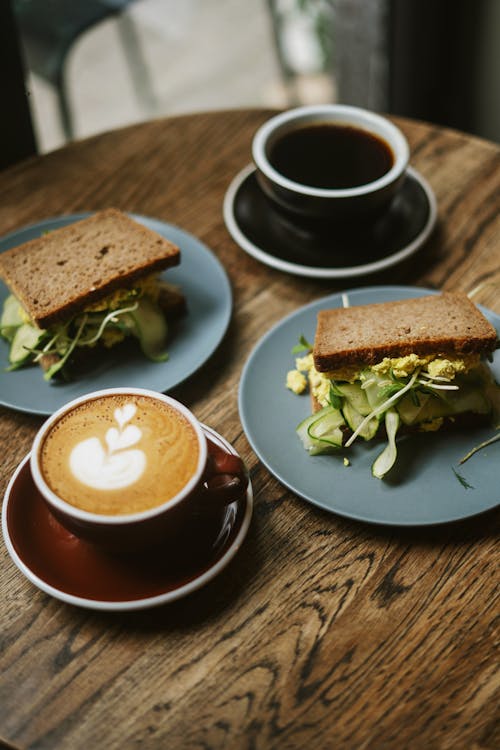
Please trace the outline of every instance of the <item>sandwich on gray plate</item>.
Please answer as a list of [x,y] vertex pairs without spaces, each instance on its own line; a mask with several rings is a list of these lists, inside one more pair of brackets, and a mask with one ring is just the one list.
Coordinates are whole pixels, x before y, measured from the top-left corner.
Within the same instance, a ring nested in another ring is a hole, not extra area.
[[186,307],[182,292],[159,278],[159,273],[180,262],[180,250],[176,245],[115,209],[107,209],[6,251],[0,255],[0,276],[12,292],[5,300],[0,321],[0,334],[10,343],[9,362],[12,370],[31,363],[40,363],[46,380],[62,376],[67,378],[89,358],[131,337],[137,339],[144,354],[152,360],[163,361],[167,358],[168,321],[178,316]]
[[372,466],[372,474],[381,479],[393,466],[397,457],[396,435],[398,431],[435,431],[445,427],[490,421],[497,428],[500,420],[500,390],[486,361],[497,347],[497,331],[465,294],[445,292],[441,294],[397,301],[319,311],[314,344],[310,349],[303,339],[304,355],[296,359],[296,368],[287,374],[287,387],[296,393],[310,390],[313,413],[299,424],[296,432],[311,455],[348,448],[358,438],[368,441],[385,435],[387,444]]

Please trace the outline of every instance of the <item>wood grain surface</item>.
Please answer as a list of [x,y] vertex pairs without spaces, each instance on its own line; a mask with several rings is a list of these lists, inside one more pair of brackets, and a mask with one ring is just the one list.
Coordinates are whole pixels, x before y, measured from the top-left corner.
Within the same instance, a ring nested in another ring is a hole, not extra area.
[[[223,344],[198,375],[176,390],[175,395],[234,444],[249,466],[255,494],[255,511],[249,535],[234,561],[207,587],[172,605],[139,613],[104,614],[71,607],[47,596],[22,577],[0,542],[0,737],[15,748],[52,749],[114,748],[330,750],[422,748],[492,750],[500,747],[498,655],[498,515],[494,512],[467,522],[422,530],[378,528],[348,521],[312,507],[287,490],[257,461],[242,431],[237,408],[237,390],[241,369],[252,347],[274,322],[311,300],[346,287],[380,283],[400,283],[468,291],[483,283],[476,300],[500,313],[500,287],[485,282],[500,281],[500,149],[492,143],[432,125],[397,119],[410,142],[412,163],[427,179],[437,194],[439,226],[423,252],[389,273],[341,284],[293,277],[267,268],[241,251],[230,238],[222,219],[222,198],[233,176],[249,162],[252,134],[271,112],[237,110],[163,119],[100,135],[0,172],[0,235],[51,216],[113,206],[175,223],[203,240],[224,263],[234,290],[234,315]],[[1,491],[29,447],[41,419],[3,409],[0,414]]]

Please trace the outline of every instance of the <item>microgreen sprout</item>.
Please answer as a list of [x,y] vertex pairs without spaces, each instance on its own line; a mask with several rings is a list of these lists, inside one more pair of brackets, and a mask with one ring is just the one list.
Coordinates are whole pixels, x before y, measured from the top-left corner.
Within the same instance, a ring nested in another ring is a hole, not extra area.
[[432,381],[419,379],[420,380],[416,381],[423,385],[427,388],[438,390],[459,390],[459,387],[456,385],[450,385],[452,384],[447,385],[434,383]]
[[408,392],[411,389],[418,377],[420,370],[416,369],[407,384],[397,390],[393,395],[378,406],[369,414],[363,419],[351,436],[345,444],[345,447],[349,447],[354,441],[359,434],[366,426],[370,421],[374,417],[381,413],[385,412],[391,405],[402,397],[404,393]]
[[44,380],[50,380],[56,372],[61,370],[75,348],[82,334],[85,325],[87,321],[87,315],[84,315],[77,331],[76,335],[62,357],[47,370],[44,375]]
[[114,310],[106,315],[101,322],[99,327],[95,335],[87,339],[82,339],[78,345],[82,346],[90,345],[96,343],[101,336],[105,328],[110,322],[114,324],[118,322],[120,315],[135,311],[138,307],[138,303],[136,301],[134,304],[120,309]]
[[297,354],[306,351],[312,351],[313,346],[309,343],[302,334],[299,339],[299,344],[295,345],[292,349],[292,354]]
[[463,464],[476,453],[486,447],[500,440],[500,432],[489,439],[483,442],[476,446],[471,450],[461,459],[460,458],[459,464]]

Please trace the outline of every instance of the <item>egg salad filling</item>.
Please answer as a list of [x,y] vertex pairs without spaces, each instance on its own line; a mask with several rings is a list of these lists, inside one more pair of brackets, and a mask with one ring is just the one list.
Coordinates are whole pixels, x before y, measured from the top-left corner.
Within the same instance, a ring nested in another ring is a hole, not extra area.
[[0,323],[0,335],[10,343],[9,371],[31,363],[42,364],[45,379],[50,380],[57,374],[66,375],[65,368],[72,355],[83,348],[93,348],[99,344],[109,349],[130,336],[138,339],[143,353],[151,360],[164,361],[169,357],[165,349],[168,331],[167,321],[159,305],[163,282],[155,275],[135,282],[133,287],[116,290],[106,297],[87,306],[64,323],[57,323],[45,329],[37,327],[14,295],[9,295],[4,302]]
[[396,434],[402,425],[428,432],[439,430],[446,419],[454,421],[459,414],[470,413],[491,416],[496,427],[500,422],[500,389],[490,370],[477,354],[458,356],[446,352],[422,356],[415,354],[393,358],[387,357],[371,366],[351,366],[328,372],[319,372],[315,367],[311,350],[295,359],[295,367],[286,374],[286,387],[296,394],[309,393],[321,408],[298,425],[297,432],[308,452],[313,455],[349,447],[359,437],[365,440],[371,440],[385,429],[388,443],[372,466],[372,474],[381,479],[393,466],[397,457]]

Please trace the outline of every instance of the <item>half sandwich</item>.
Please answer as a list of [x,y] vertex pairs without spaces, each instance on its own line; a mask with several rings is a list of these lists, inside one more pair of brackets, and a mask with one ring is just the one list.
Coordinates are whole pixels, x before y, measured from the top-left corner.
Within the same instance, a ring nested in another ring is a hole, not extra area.
[[397,456],[396,433],[400,430],[435,431],[447,426],[491,421],[496,427],[500,419],[500,390],[486,362],[497,346],[497,331],[465,294],[445,292],[441,294],[397,301],[319,311],[313,350],[296,360],[296,370],[289,372],[286,385],[297,393],[309,387],[313,413],[298,426],[297,431],[306,449],[313,455],[350,446],[357,438],[371,440],[382,435],[387,438],[387,445],[372,467],[373,474],[381,479],[393,465]]
[[10,342],[9,362],[11,370],[36,361],[43,367],[47,381],[57,375],[68,376],[68,369],[81,366],[85,357],[102,347],[109,348],[130,337],[138,339],[143,352],[150,359],[164,361],[167,356],[165,349],[168,332],[167,319],[177,316],[184,308],[184,297],[179,290],[159,278],[158,273],[180,262],[180,252],[177,246],[116,209],[106,209],[70,225],[46,233],[42,236],[0,254],[0,275],[13,293],[5,299],[0,324],[0,334]]

